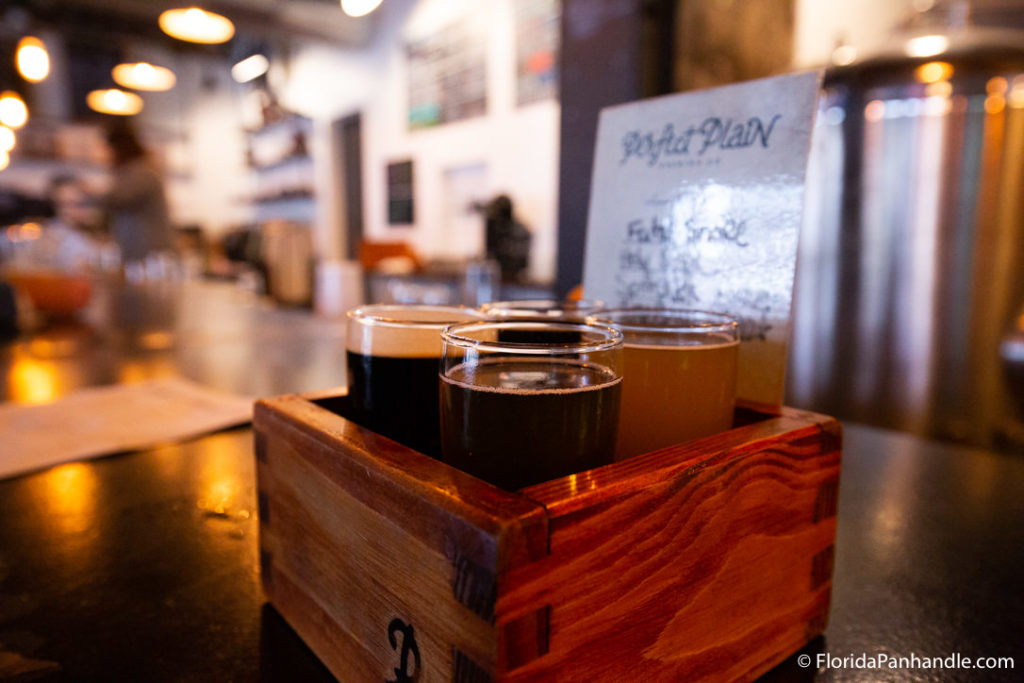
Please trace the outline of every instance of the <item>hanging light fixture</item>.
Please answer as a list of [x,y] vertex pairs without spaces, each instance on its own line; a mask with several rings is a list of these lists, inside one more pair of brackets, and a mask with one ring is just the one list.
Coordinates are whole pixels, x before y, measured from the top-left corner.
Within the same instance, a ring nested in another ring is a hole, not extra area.
[[167,91],[176,84],[176,76],[171,69],[142,61],[135,63],[122,63],[114,67],[112,71],[112,77],[118,85],[136,90],[151,91]]
[[341,7],[346,14],[352,17],[359,17],[364,16],[372,12],[381,4],[382,0],[341,0]]
[[28,109],[23,99],[16,92],[8,90],[0,94],[0,124],[12,129],[18,129],[25,125],[28,119]]
[[234,25],[227,17],[195,7],[186,9],[182,8],[167,10],[160,15],[158,21],[161,29],[169,35],[183,41],[207,44],[216,44],[225,42],[231,39],[234,34]]
[[260,53],[255,53],[241,60],[232,66],[231,71],[232,78],[239,83],[245,83],[259,77],[267,72],[269,68],[269,61],[267,57]]
[[904,53],[910,57],[929,57],[937,55],[946,51],[949,46],[949,38],[944,35],[925,35],[912,38],[905,43],[904,48]]
[[31,82],[39,82],[45,79],[49,73],[50,61],[48,53],[44,44],[40,39],[33,36],[25,36],[19,41],[16,51],[16,62],[17,68],[22,77]]
[[91,91],[87,96],[87,104],[93,110],[101,113],[125,116],[129,116],[139,113],[143,107],[143,101],[137,94],[116,89],[104,89]]
[[16,136],[13,130],[5,126],[0,125],[0,152],[7,153],[13,149],[16,143]]

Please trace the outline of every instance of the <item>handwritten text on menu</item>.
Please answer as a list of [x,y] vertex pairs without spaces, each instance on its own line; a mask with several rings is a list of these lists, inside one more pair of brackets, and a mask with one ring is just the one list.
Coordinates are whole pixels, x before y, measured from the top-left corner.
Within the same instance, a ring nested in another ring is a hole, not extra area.
[[648,306],[701,309],[729,313],[741,320],[740,384],[737,395],[746,402],[764,407],[781,405],[797,243],[802,212],[804,182],[820,75],[808,72],[605,108],[599,121],[589,215],[584,280],[585,294],[617,306]]

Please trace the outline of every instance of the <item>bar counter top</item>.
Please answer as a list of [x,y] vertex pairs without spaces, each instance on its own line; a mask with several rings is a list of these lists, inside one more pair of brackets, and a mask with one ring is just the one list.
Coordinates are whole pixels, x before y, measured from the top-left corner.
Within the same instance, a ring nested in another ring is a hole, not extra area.
[[[311,681],[334,680],[264,599],[260,586],[252,430],[246,427],[144,450],[66,464],[0,482],[0,681]],[[934,442],[855,424],[845,424],[831,616],[826,633],[762,678],[766,681],[1020,681],[1024,672],[1024,456]],[[302,311],[278,309],[226,284],[188,283],[182,286],[102,287],[81,320],[53,324],[0,346],[1,398],[22,403],[46,403],[81,387],[177,376],[250,397],[332,388],[345,384],[343,324]],[[973,664],[977,658],[1013,658],[1013,669],[864,668],[882,654],[928,665],[930,658]]]

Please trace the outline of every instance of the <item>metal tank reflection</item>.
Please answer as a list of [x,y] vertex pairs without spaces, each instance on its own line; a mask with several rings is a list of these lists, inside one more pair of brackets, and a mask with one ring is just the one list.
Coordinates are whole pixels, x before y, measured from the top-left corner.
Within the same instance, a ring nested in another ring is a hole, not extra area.
[[810,167],[794,307],[795,316],[787,381],[787,402],[847,419],[947,439],[987,445],[1022,442],[1020,420],[1010,403],[1009,375],[1001,368],[1000,345],[1024,303],[1024,33],[975,30],[949,38],[942,53],[918,58],[889,54],[827,73]]

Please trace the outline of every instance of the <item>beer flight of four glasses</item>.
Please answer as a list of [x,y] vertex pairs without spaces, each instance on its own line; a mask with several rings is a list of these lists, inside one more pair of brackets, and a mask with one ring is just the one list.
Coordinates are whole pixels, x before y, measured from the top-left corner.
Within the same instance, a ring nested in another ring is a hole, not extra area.
[[739,346],[738,323],[728,316],[700,311],[605,307],[599,302],[516,301],[487,304],[480,309],[421,305],[368,305],[348,312],[346,340],[352,418],[374,431],[509,491],[593,468],[673,444],[727,430],[732,426]]

